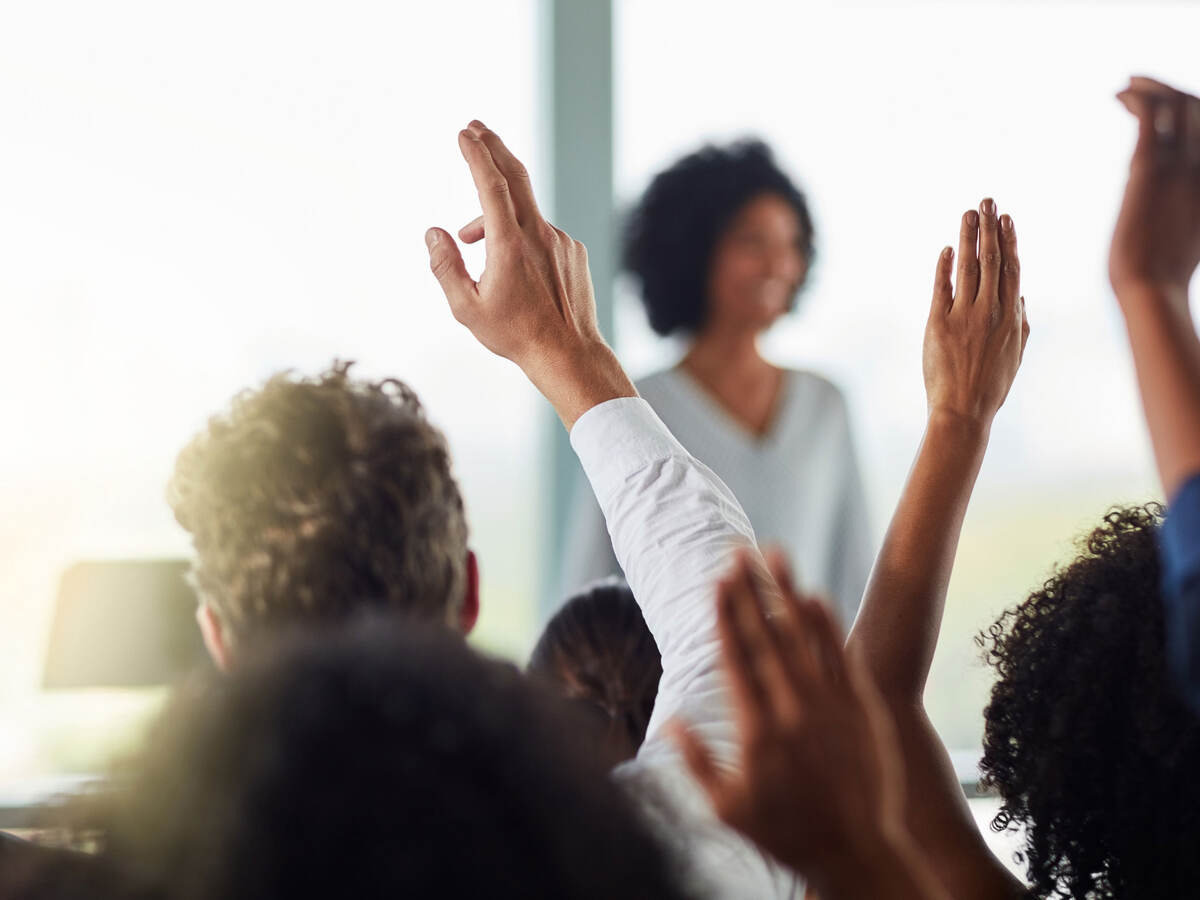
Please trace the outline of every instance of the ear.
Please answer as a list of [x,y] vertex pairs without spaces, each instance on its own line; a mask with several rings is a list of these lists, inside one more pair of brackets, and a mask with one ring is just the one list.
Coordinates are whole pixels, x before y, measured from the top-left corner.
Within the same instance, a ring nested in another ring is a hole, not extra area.
[[223,624],[217,612],[207,603],[201,602],[196,611],[196,618],[205,646],[217,669],[222,672],[229,672],[231,656],[225,637]]
[[466,582],[464,598],[459,612],[458,629],[464,636],[470,633],[476,624],[480,609],[479,586],[479,574],[477,558],[473,551],[468,551],[466,561]]

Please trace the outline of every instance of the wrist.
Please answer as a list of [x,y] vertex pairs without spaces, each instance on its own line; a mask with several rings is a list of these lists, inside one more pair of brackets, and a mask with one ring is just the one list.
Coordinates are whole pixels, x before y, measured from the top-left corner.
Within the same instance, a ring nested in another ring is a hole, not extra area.
[[579,417],[596,405],[620,397],[637,397],[637,392],[611,349],[600,335],[579,337],[569,343],[556,344],[520,366],[530,380],[552,405],[568,431]]
[[1120,307],[1127,316],[1132,311],[1144,309],[1148,307],[1168,307],[1174,309],[1186,309],[1188,305],[1188,295],[1187,284],[1165,283],[1157,283],[1150,281],[1133,281],[1114,286],[1114,291]]
[[897,827],[859,835],[851,852],[828,860],[810,878],[823,900],[836,900],[864,897],[885,897],[908,900],[928,900],[945,896],[932,878],[931,873],[920,852],[906,831]]
[[935,434],[962,442],[981,443],[986,444],[995,413],[973,412],[965,412],[949,406],[938,404],[929,407],[926,428],[926,435]]

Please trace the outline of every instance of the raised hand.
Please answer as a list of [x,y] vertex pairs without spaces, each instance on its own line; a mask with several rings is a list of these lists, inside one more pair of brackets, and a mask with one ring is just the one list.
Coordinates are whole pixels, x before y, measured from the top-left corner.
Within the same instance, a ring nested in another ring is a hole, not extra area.
[[1164,491],[1172,501],[1186,480],[1200,471],[1200,345],[1188,307],[1188,284],[1200,258],[1200,99],[1149,79],[1135,77],[1118,98],[1138,120],[1138,135],[1122,205],[1114,231],[1109,256],[1110,281],[1124,315],[1145,414]]
[[476,120],[457,137],[478,192],[483,214],[464,238],[472,242],[486,234],[486,267],[477,282],[469,274],[455,240],[442,228],[431,228],[425,233],[431,268],[447,298],[453,315],[488,349],[515,362],[554,406],[568,428],[588,408],[613,397],[636,396],[634,389],[601,336],[596,321],[594,295],[584,246],[547,222],[538,209],[527,170],[495,133]]
[[717,587],[718,630],[741,743],[740,758],[734,771],[722,771],[703,743],[680,722],[674,731],[691,771],[709,796],[720,818],[805,875],[827,900],[842,896],[913,897],[937,896],[904,834],[901,760],[895,734],[881,700],[862,668],[846,658],[835,623],[820,601],[798,595],[779,556],[770,561],[771,573],[783,596],[782,611],[768,617],[759,579],[749,558],[743,555]]
[[1145,291],[1161,292],[1174,302],[1186,303],[1186,291],[1192,274],[1200,260],[1200,99],[1148,78],[1134,77],[1118,98],[1138,120],[1138,137],[1120,213],[1110,247],[1109,266],[1110,281],[1121,303],[1136,302]]
[[937,262],[932,305],[924,339],[923,369],[930,416],[940,412],[988,426],[1007,396],[1020,363],[1029,333],[1023,298],[1020,293],[1020,267],[1015,229],[1011,216],[998,217],[995,202],[985,198],[978,209],[965,212],[960,228],[957,283],[950,282],[954,251],[946,246]]
[[954,251],[945,247],[937,262],[932,304],[924,340],[924,375],[930,413],[921,444],[877,558],[847,646],[863,662],[882,691],[904,753],[907,803],[905,824],[940,883],[951,895],[987,900],[1020,896],[1025,892],[987,848],[967,806],[951,760],[925,712],[924,691],[940,629],[948,584],[968,503],[987,448],[992,421],[1012,386],[1029,332],[1022,298],[1015,228],[1009,216],[997,217],[995,203],[987,200],[961,218],[957,283],[950,283]]

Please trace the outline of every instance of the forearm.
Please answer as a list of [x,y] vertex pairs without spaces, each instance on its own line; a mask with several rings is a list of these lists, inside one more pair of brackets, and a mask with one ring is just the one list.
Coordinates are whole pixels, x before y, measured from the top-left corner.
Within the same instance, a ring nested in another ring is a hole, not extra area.
[[878,836],[844,860],[836,861],[811,875],[811,882],[821,900],[857,900],[868,897],[878,900],[950,900],[949,895],[937,880],[912,840],[905,835]]
[[847,645],[865,661],[883,694],[909,702],[921,698],[939,632],[946,593],[966,509],[987,447],[988,425],[936,411],[931,414],[918,453],[867,585],[862,607]]
[[940,629],[946,592],[967,507],[988,443],[988,427],[980,423],[934,413],[930,421],[868,585],[861,612],[849,640],[849,649],[866,662],[893,716],[905,761],[907,826],[941,884],[956,895],[985,898],[1015,896],[1011,878],[989,852],[972,821],[951,762],[925,711],[922,694]]
[[1122,290],[1118,296],[1128,331],[1144,411],[1164,491],[1168,499],[1172,498],[1187,478],[1200,470],[1200,344],[1188,310],[1186,290],[1179,288],[1172,291],[1147,288]]

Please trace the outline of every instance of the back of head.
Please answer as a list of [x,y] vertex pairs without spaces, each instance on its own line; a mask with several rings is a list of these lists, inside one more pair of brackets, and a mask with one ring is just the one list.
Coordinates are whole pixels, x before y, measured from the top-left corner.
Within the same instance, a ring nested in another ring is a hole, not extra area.
[[107,859],[80,852],[19,842],[0,834],[0,896],[6,900],[153,900],[150,896],[134,892],[131,885]]
[[803,237],[803,255],[811,262],[814,252],[814,227],[804,194],[778,166],[769,147],[760,140],[744,140],[723,146],[707,145],[675,162],[655,177],[630,214],[624,233],[623,266],[638,279],[651,328],[661,335],[702,330],[708,311],[708,284],[713,253],[720,238],[739,211],[755,198],[768,193],[784,199],[796,214]]
[[1036,896],[1165,898],[1191,895],[1200,881],[1200,784],[1193,771],[1200,758],[1200,722],[1177,698],[1167,673],[1156,536],[1163,517],[1160,506],[1114,509],[1084,541],[1080,555],[1019,606],[1005,613],[985,637],[987,656],[999,675],[986,711],[983,773],[998,788],[1004,803],[994,826],[1020,824],[1028,829],[1026,855]]
[[567,601],[547,625],[531,655],[528,670],[536,678],[550,685],[554,690],[577,703],[598,726],[613,764],[633,756],[644,740],[662,674],[661,655],[630,589],[618,580],[598,582]]
[[529,685],[513,667],[481,659],[448,631],[367,621],[321,640],[312,632],[242,661],[228,678],[204,681],[170,707],[151,735],[147,753],[125,777],[108,829],[108,854],[139,884],[187,900],[320,897],[392,898],[409,896],[558,898],[677,897],[661,853],[624,797],[608,783],[600,766],[585,752],[559,701]]
[[168,495],[177,520],[192,534],[197,557],[194,574],[198,590],[236,640],[269,627],[309,620],[337,620],[370,606],[394,608],[430,621],[451,622],[466,588],[467,526],[445,439],[427,420],[415,394],[400,381],[362,382],[349,377],[350,364],[337,364],[313,380],[278,374],[258,390],[243,393],[179,454]]

